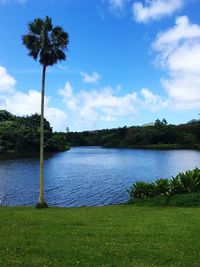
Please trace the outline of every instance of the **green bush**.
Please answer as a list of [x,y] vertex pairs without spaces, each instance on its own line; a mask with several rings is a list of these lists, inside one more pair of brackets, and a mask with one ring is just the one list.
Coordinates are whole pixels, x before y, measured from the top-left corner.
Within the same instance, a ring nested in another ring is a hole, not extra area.
[[172,177],[170,181],[170,184],[171,192],[174,196],[174,194],[182,193],[180,182],[179,176],[177,175],[176,177]]
[[155,185],[152,183],[150,183],[139,181],[135,183],[131,189],[130,194],[131,194],[131,198],[139,198],[144,199],[142,198],[150,197],[155,195]]
[[150,183],[139,181],[133,184],[133,185],[129,193],[130,193],[130,200],[132,200],[138,198],[143,199],[148,197],[157,196],[167,196],[169,197],[173,195],[187,193],[200,192],[200,169],[196,168],[195,169],[190,171],[186,171],[185,173],[180,173],[176,176],[171,178],[172,179],[165,179],[161,178],[156,180],[155,181],[154,183]]
[[170,187],[170,183],[168,179],[167,179],[159,178],[161,179],[157,179],[155,182],[155,195],[170,195],[171,190]]
[[181,189],[179,189],[181,193],[195,192],[200,191],[200,170],[196,168],[197,169],[195,169],[191,171],[187,171],[184,173],[179,173],[177,176],[178,181],[179,179],[180,188]]

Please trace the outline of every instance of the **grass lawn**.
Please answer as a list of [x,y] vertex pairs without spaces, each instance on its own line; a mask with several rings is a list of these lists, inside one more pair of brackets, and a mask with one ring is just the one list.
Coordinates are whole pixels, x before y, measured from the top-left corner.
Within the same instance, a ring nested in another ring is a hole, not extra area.
[[199,207],[200,209],[200,193],[188,193],[184,194],[177,194],[170,197],[171,198],[164,196],[160,196],[148,197],[143,199],[137,198],[133,200],[130,201],[130,203],[133,203],[138,206],[161,207],[171,206],[172,207]]
[[123,267],[136,266],[138,267],[143,266],[184,266],[189,267],[196,266],[200,266],[200,208],[162,207],[141,207],[133,205],[121,205],[119,206],[97,207],[71,208],[52,208],[40,210],[29,207],[0,207],[0,266],[70,266],[95,266],[119,266]]

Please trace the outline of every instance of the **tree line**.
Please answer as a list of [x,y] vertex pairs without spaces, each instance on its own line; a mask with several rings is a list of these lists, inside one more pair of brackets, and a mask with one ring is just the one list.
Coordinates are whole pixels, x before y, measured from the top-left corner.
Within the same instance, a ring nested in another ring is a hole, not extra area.
[[164,118],[161,122],[158,118],[153,125],[141,126],[124,127],[112,129],[106,129],[94,131],[72,132],[66,133],[66,141],[69,146],[100,146],[105,147],[128,148],[135,148],[158,149],[175,149],[179,148],[188,149],[200,149],[200,122],[195,120],[185,124],[177,125],[167,124],[167,122]]
[[[96,146],[122,148],[135,148],[158,149],[175,149],[179,148],[188,149],[200,149],[200,121],[192,121],[185,124],[177,125],[167,124],[166,120],[156,120],[153,125],[141,126],[122,127],[111,129],[106,129],[93,131],[73,132],[69,131],[65,132],[53,132],[52,128],[47,120],[44,118],[44,150],[47,152],[56,152],[68,150],[71,146]],[[16,116],[5,110],[0,110],[0,153],[27,152],[39,152],[40,146],[40,115],[36,114],[28,116]]]
[[[0,153],[28,152],[36,153],[39,152],[40,146],[40,115],[36,114],[29,116],[16,116],[12,114],[5,110],[0,110]],[[69,148],[66,143],[66,138],[63,138],[63,136],[53,132],[49,122],[44,118],[44,150],[48,152],[53,152],[64,151]]]

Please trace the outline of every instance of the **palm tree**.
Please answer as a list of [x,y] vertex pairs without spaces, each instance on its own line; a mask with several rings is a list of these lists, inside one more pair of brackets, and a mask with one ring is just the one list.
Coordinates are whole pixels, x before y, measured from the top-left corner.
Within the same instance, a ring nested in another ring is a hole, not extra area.
[[65,51],[67,48],[69,42],[69,38],[68,33],[64,31],[62,27],[58,26],[53,27],[51,18],[47,16],[44,20],[37,18],[32,22],[28,24],[28,33],[22,36],[23,43],[29,51],[28,55],[32,57],[36,60],[38,59],[43,68],[42,75],[41,103],[41,110],[40,133],[40,191],[38,204],[35,206],[39,208],[48,207],[44,200],[44,184],[43,165],[44,153],[44,102],[45,84],[46,68],[53,65],[59,61],[66,59]]

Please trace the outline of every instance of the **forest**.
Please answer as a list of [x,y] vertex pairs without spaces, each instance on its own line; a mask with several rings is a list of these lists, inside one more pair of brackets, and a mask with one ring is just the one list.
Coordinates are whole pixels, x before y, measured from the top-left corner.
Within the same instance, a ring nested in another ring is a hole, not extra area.
[[[176,125],[168,124],[165,119],[161,120],[157,119],[153,124],[141,126],[121,127],[121,128],[97,130],[93,131],[73,132],[69,131],[65,132],[53,132],[49,122],[45,118],[44,125],[45,142],[44,149],[47,152],[54,152],[65,151],[74,146],[96,146],[122,148],[133,148],[156,149],[200,149],[200,122],[197,120],[193,120],[185,124]],[[16,116],[5,110],[0,110],[0,153],[31,152],[39,152],[40,124],[40,115],[36,114],[28,116]]]
[[68,146],[100,146],[105,147],[128,148],[134,148],[157,149],[200,149],[200,122],[197,120],[193,120],[185,124],[176,125],[168,124],[165,119],[161,120],[157,119],[153,124],[141,126],[124,127],[120,128],[112,129],[106,129],[94,131],[74,132],[70,132],[66,133],[66,138]]
[[[40,132],[40,115],[36,114],[29,116],[16,116],[12,114],[5,110],[0,110],[0,153],[5,153],[28,152],[39,152]],[[55,152],[68,150],[70,148],[66,144],[66,139],[59,135],[53,132],[49,122],[45,118],[44,123],[44,131],[45,139],[44,150],[50,152]]]

